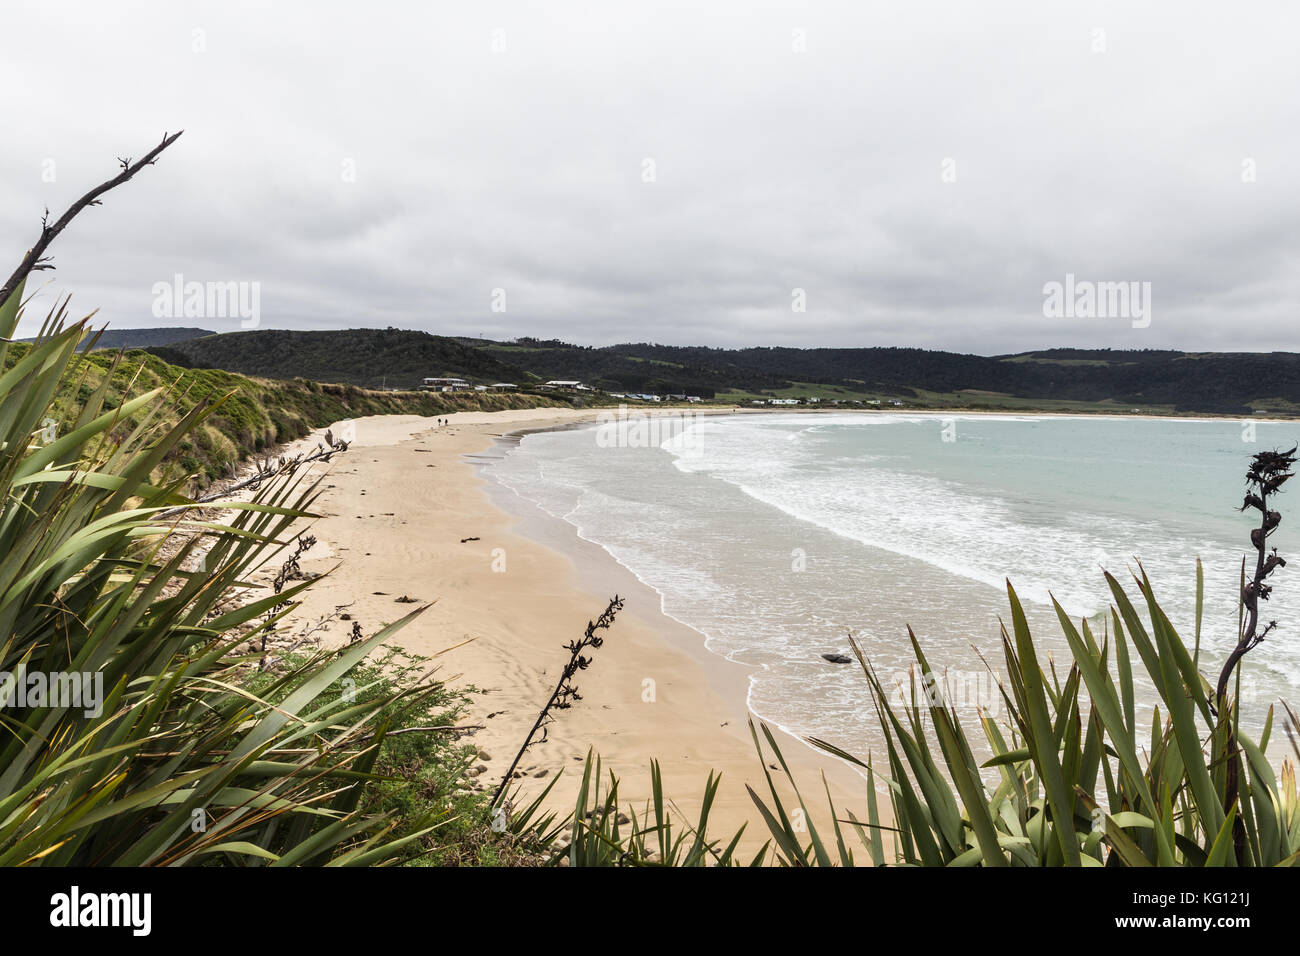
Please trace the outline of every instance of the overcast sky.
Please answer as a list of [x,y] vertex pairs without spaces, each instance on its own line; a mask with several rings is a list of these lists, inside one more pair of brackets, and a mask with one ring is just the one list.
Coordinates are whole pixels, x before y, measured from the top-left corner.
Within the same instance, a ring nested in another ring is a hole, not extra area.
[[[14,264],[34,240],[46,204],[55,217],[84,190],[115,173],[115,156],[141,156],[167,131],[187,130],[161,161],[79,218],[52,248],[58,271],[36,275],[44,289],[24,332],[61,292],[116,328],[179,324],[234,331],[238,317],[154,318],[155,282],[257,282],[261,328],[397,327],[501,338],[529,335],[598,345],[626,341],[721,345],[915,345],[991,354],[1057,345],[1300,351],[1300,8],[1292,3],[942,3],[634,3],[160,2],[7,0],[0,70],[0,252]],[[1150,319],[1045,317],[1044,284],[1081,280],[1151,282]]]

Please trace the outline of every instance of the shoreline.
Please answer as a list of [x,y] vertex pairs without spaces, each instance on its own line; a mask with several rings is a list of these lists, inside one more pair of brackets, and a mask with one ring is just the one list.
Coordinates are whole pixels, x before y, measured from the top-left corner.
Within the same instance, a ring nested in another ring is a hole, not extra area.
[[[664,613],[660,595],[596,544],[579,538],[576,528],[540,511],[483,473],[490,451],[529,432],[591,424],[607,409],[448,413],[444,427],[416,416],[378,416],[354,420],[356,443],[314,474],[323,476],[314,519],[302,524],[319,542],[300,559],[304,572],[330,574],[305,592],[287,627],[316,621],[344,606],[368,635],[414,608],[398,596],[430,606],[389,642],[419,655],[437,657],[439,681],[473,690],[470,707],[457,723],[483,726],[465,737],[480,749],[467,784],[490,791],[499,783],[551,690],[568,655],[564,649],[617,593],[626,603],[589,667],[575,681],[583,698],[549,725],[518,766],[524,803],[540,793],[561,767],[566,770],[545,804],[563,815],[571,810],[589,748],[620,778],[620,805],[643,807],[650,794],[650,761],[660,761],[666,795],[675,802],[683,824],[695,824],[708,775],[717,771],[723,777],[710,817],[710,833],[726,841],[744,824],[741,848],[752,855],[769,835],[744,785],[767,797],[768,788],[748,727],[749,668],[707,650],[703,634]],[[862,809],[866,782],[849,766],[769,723],[818,826],[831,824],[818,778],[824,772],[838,808]],[[334,621],[322,631],[324,647],[344,645],[351,622]],[[287,447],[288,452],[312,446],[323,429]],[[274,559],[252,579],[258,584],[274,573]],[[786,782],[776,781],[783,800],[793,797]],[[500,496],[512,495],[521,507],[507,508]],[[651,413],[678,414],[684,409],[669,407]]]
[[[848,772],[843,782],[852,780],[865,788],[866,776],[843,761],[819,750],[796,732],[773,718],[761,716],[751,705],[755,667],[733,660],[708,648],[709,635],[665,610],[664,594],[622,563],[604,546],[580,536],[577,527],[541,509],[485,473],[510,452],[506,451],[499,455],[470,455],[487,494],[503,511],[516,517],[522,534],[574,559],[586,580],[614,577],[633,583],[632,587],[652,597],[656,607],[640,609],[648,623],[668,621],[667,640],[697,658],[712,686],[725,697],[739,695],[750,718],[775,730],[784,757],[793,766],[796,762],[788,743],[809,754],[814,763],[812,769],[824,770],[827,765],[837,766]],[[512,431],[496,438],[496,446],[514,445],[530,434],[582,429],[594,422],[582,420],[544,427],[531,427]],[[836,794],[836,805],[841,808],[846,804],[842,794]],[[853,793],[853,797],[866,794],[864,789]]]
[[[760,715],[750,704],[756,666],[735,661],[709,648],[709,635],[664,609],[665,595],[622,563],[602,545],[581,537],[576,526],[548,513],[484,473],[503,455],[471,455],[490,499],[519,520],[517,526],[525,536],[570,557],[585,580],[624,580],[623,596],[631,589],[646,595],[654,607],[641,606],[640,614],[646,623],[661,627],[664,639],[694,658],[713,689],[727,698],[740,697],[747,717],[772,729],[787,762],[796,770],[796,782],[806,786],[805,778],[833,769],[839,788],[831,786],[838,809],[865,796],[866,776],[846,762],[821,751],[777,719]],[[550,427],[534,427],[511,432],[496,439],[498,445],[511,444],[529,434],[585,428],[590,421],[577,421]],[[745,736],[758,773],[757,756],[747,732]],[[748,778],[747,783],[761,791],[758,782]],[[820,824],[815,805],[809,809]],[[763,823],[755,816],[754,825]]]

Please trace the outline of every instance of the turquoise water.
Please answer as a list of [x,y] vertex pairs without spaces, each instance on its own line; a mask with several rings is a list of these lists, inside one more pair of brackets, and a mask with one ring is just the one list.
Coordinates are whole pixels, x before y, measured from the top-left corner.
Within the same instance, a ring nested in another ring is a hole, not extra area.
[[[487,474],[597,543],[659,593],[664,611],[700,631],[712,651],[754,667],[749,703],[755,713],[798,734],[820,736],[852,749],[876,743],[869,698],[858,668],[829,665],[820,654],[848,651],[847,632],[855,634],[886,682],[904,680],[910,660],[906,628],[913,627],[934,666],[946,667],[958,709],[1000,706],[981,657],[1002,670],[999,618],[1007,614],[1005,579],[1010,578],[1025,605],[1043,656],[1069,657],[1049,600],[1053,594],[1073,617],[1089,617],[1100,632],[1109,602],[1102,566],[1124,580],[1140,558],[1175,626],[1192,642],[1196,557],[1206,564],[1206,606],[1201,645],[1207,673],[1235,642],[1237,582],[1253,519],[1239,511],[1248,459],[1257,450],[1294,445],[1300,425],[1227,421],[878,414],[794,414],[687,418],[649,434],[642,423],[620,430],[605,426],[529,435]],[[1275,575],[1276,591],[1263,616],[1280,621],[1276,633],[1247,659],[1243,710],[1252,725],[1278,697],[1300,701],[1300,568]],[[1300,527],[1300,494],[1278,498],[1285,520],[1271,542],[1287,557]]]

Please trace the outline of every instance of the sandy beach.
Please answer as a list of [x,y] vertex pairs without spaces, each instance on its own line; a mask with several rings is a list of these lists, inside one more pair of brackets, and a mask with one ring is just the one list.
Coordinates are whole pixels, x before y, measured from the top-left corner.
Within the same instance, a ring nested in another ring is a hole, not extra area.
[[[483,726],[469,738],[481,751],[472,784],[495,788],[554,686],[568,653],[564,650],[617,592],[626,602],[603,647],[577,682],[583,699],[561,715],[521,761],[519,783],[527,796],[539,792],[559,769],[566,768],[548,803],[562,813],[570,810],[589,748],[621,778],[621,805],[643,806],[649,792],[649,763],[659,759],[667,792],[692,823],[710,770],[723,774],[709,829],[719,837],[748,824],[742,847],[756,849],[768,836],[744,784],[765,795],[767,786],[750,735],[746,705],[747,669],[706,651],[701,634],[661,613],[658,596],[599,548],[581,540],[568,524],[501,507],[502,491],[480,474],[473,457],[502,451],[497,439],[510,433],[594,420],[597,411],[533,409],[507,412],[451,414],[442,427],[432,418],[385,416],[355,419],[351,449],[325,466],[316,520],[303,523],[319,541],[300,562],[304,571],[330,574],[308,591],[290,626],[302,626],[346,607],[368,636],[421,604],[432,606],[398,633],[393,643],[422,655],[440,655],[439,680],[476,691],[462,724]],[[865,815],[865,784],[854,771],[788,736],[778,736],[817,825],[829,822],[819,773],[825,772],[837,804]],[[352,621],[335,620],[324,630],[323,646],[346,644]],[[324,429],[287,449],[314,447]],[[259,575],[269,577],[276,561]]]

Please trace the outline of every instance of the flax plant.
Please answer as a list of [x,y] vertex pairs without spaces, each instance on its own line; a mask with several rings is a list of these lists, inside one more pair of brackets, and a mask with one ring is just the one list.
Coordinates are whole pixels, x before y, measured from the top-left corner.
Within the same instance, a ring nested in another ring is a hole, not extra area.
[[[200,518],[182,492],[183,480],[154,484],[162,460],[215,409],[195,406],[168,425],[163,412],[177,396],[156,389],[113,406],[108,380],[81,395],[78,344],[88,333],[87,320],[69,322],[65,302],[52,311],[29,350],[7,354],[21,313],[22,283],[0,308],[0,635],[0,819],[0,865],[367,864],[390,860],[403,843],[387,837],[393,821],[357,812],[360,791],[383,741],[382,711],[397,699],[425,693],[414,687],[361,705],[339,688],[343,678],[412,615],[339,653],[312,656],[254,694],[240,687],[251,661],[237,649],[265,633],[294,608],[306,581],[232,608],[224,599],[288,540],[291,523],[308,515],[316,487],[289,473],[264,485],[250,502],[229,502],[226,522]],[[83,674],[104,688],[98,707],[74,706],[58,695],[20,697],[19,682]],[[199,570],[193,570],[201,546],[208,547]]]
[[[797,833],[772,788],[771,803],[753,795],[773,834],[780,862],[787,865],[852,865],[840,826],[857,833],[876,865],[953,866],[1293,866],[1300,862],[1300,812],[1294,762],[1284,758],[1279,775],[1265,755],[1273,733],[1274,709],[1270,706],[1261,735],[1254,739],[1238,726],[1238,698],[1227,694],[1212,708],[1213,690],[1157,600],[1149,579],[1141,568],[1133,578],[1146,612],[1143,616],[1113,574],[1105,575],[1113,599],[1106,633],[1099,642],[1086,620],[1076,625],[1056,601],[1054,607],[1073,659],[1064,678],[1042,666],[1020,600],[1008,582],[1011,625],[1002,629],[1001,642],[1008,677],[999,687],[1009,719],[1001,724],[984,711],[978,724],[991,759],[977,761],[973,741],[914,634],[909,634],[915,660],[909,704],[897,705],[856,640],[851,644],[863,670],[885,744],[882,758],[862,760],[821,739],[810,742],[858,767],[867,777],[868,805],[864,819],[831,808],[836,844],[815,831]],[[1141,669],[1156,687],[1160,702],[1143,715],[1135,703],[1135,676]],[[1294,713],[1283,703],[1293,751],[1299,760]],[[1229,777],[1236,747],[1242,755],[1238,787]],[[876,785],[887,792],[890,814],[880,813]],[[767,746],[779,757],[777,742],[764,727]],[[1235,853],[1234,828],[1242,834],[1242,853]],[[1198,561],[1198,596],[1203,591]]]

